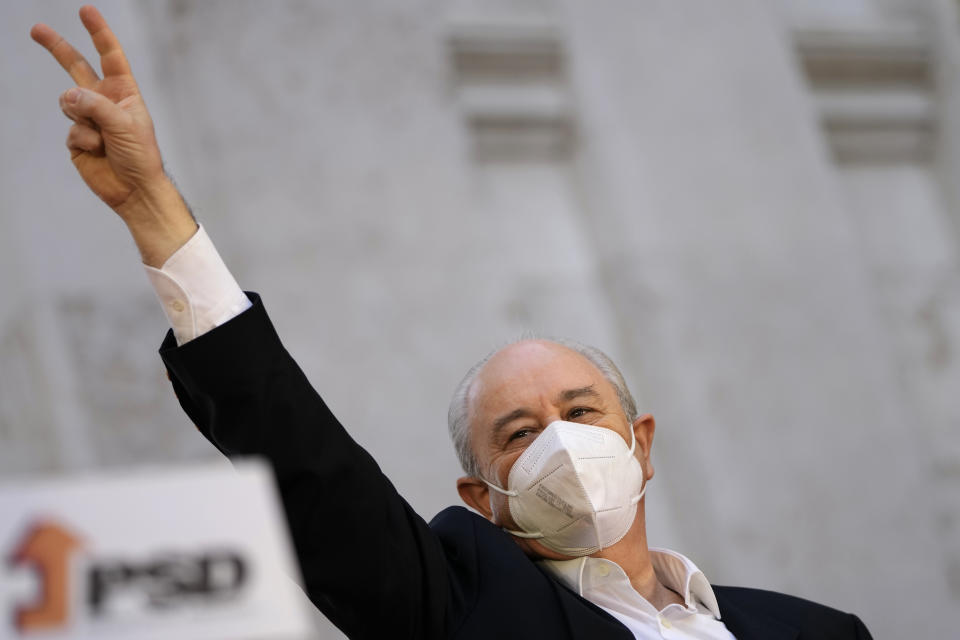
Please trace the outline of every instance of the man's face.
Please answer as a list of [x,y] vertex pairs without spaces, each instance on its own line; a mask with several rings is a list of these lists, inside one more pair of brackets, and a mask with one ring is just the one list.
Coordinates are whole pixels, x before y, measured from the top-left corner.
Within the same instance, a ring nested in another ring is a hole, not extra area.
[[[469,392],[468,412],[472,445],[486,479],[505,488],[512,465],[533,440],[553,421],[560,420],[589,424],[610,429],[620,434],[629,446],[631,428],[637,435],[636,453],[648,478],[653,475],[649,462],[649,447],[652,436],[652,417],[644,416],[632,425],[628,421],[613,386],[591,362],[575,351],[548,341],[530,340],[511,345],[498,352],[484,365]],[[516,528],[506,504],[506,498],[498,493],[488,494],[485,485],[463,479],[457,484],[465,501],[505,528]],[[633,427],[648,420],[649,426],[638,431]]]

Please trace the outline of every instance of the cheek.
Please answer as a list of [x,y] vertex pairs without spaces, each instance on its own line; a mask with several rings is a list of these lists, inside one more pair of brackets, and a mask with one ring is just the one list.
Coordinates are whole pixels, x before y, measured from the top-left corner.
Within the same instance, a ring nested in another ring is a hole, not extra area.
[[498,526],[510,529],[516,529],[518,526],[513,519],[509,506],[509,497],[491,490],[490,493],[490,504],[492,515],[492,522]]
[[495,476],[502,487],[507,489],[509,475],[513,466],[522,453],[522,449],[501,456],[494,461],[493,468],[495,471]]

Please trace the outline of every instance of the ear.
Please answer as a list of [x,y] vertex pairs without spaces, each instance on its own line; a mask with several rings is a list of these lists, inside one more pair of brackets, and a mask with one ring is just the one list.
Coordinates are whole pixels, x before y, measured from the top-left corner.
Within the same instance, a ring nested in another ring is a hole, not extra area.
[[651,458],[651,452],[655,429],[655,420],[651,413],[640,415],[633,423],[633,429],[637,444],[638,454],[646,471],[646,480],[648,481],[654,476],[654,470]]
[[473,477],[462,477],[457,480],[457,490],[463,502],[481,514],[488,520],[493,521],[493,516],[490,503],[489,494],[490,489],[483,481]]

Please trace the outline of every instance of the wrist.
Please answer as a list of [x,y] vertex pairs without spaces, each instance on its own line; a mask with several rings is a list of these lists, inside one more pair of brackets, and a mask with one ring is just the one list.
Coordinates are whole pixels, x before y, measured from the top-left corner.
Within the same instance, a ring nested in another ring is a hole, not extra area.
[[140,252],[142,261],[149,266],[160,268],[173,253],[182,246],[196,233],[198,226],[180,193],[169,179],[164,176],[137,189],[126,202],[114,209],[125,222]]

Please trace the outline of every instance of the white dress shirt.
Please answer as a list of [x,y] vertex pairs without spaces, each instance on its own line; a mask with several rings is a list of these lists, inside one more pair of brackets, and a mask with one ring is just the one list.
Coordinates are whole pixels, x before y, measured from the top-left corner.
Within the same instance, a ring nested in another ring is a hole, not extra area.
[[225,323],[247,309],[252,305],[227,268],[203,227],[201,225],[197,232],[158,269],[145,265],[146,272],[172,328],[179,346]]
[[[716,599],[707,579],[689,559],[673,551],[651,548],[651,558],[655,572],[660,582],[683,597],[685,605],[671,604],[659,611],[635,591],[623,569],[613,561],[587,557],[564,561],[540,561],[557,579],[572,590],[617,618],[639,639],[666,639],[729,640],[734,638],[721,621]],[[250,307],[251,303],[225,265],[202,225],[192,238],[158,269],[145,265],[147,276],[153,286],[179,345],[198,337],[238,315]]]
[[585,557],[562,561],[545,560],[539,561],[556,579],[573,591],[608,612],[626,626],[637,639],[665,639],[730,640],[735,638],[720,619],[720,612],[714,592],[704,574],[685,556],[667,549],[650,548],[651,561],[658,580],[684,599],[684,604],[670,604],[659,611],[634,589],[626,573],[617,563],[606,559]]

